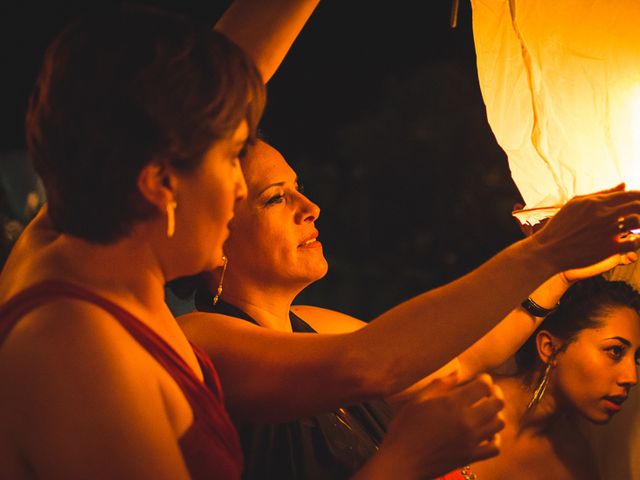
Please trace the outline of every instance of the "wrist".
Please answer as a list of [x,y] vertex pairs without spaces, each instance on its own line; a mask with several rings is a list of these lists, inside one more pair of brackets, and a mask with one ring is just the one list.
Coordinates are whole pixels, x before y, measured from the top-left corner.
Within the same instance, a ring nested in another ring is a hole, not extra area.
[[567,276],[565,271],[563,271],[558,274],[559,279],[562,283],[565,288],[565,292],[576,280],[570,280]]
[[535,234],[516,243],[517,246],[528,259],[532,273],[541,274],[543,279],[548,279],[565,270],[561,266],[561,262],[556,259],[557,254],[552,246],[539,241]]
[[528,243],[528,247],[534,255],[536,255],[538,268],[545,269],[548,273],[547,278],[574,267],[568,259],[566,253],[566,249],[562,248],[562,244],[552,239],[548,239],[543,236],[540,231],[525,239]]
[[558,303],[549,308],[539,304],[534,300],[530,296],[521,303],[521,307],[530,314],[535,317],[539,318],[543,318],[550,314],[557,309]]

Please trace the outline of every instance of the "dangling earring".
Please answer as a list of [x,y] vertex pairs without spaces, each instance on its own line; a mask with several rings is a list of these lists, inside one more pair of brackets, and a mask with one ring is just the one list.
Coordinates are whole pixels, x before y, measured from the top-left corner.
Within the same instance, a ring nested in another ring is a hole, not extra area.
[[557,352],[554,351],[550,357],[547,363],[543,374],[539,384],[535,390],[533,394],[532,398],[527,407],[527,412],[536,406],[542,399],[546,391],[550,378],[551,371],[553,367],[553,363]]
[[166,206],[167,224],[167,228],[166,233],[168,238],[170,238],[174,235],[175,231],[175,210],[178,204],[173,200],[168,202]]
[[219,299],[223,289],[223,282],[228,262],[228,258],[224,255],[222,256],[223,266],[221,276],[218,284],[217,291],[217,292],[213,298],[212,303],[214,307],[217,303]]

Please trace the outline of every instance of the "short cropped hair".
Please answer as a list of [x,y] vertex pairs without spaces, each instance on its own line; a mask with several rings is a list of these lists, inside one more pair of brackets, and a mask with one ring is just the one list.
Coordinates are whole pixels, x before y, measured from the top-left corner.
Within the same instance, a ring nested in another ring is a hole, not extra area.
[[241,49],[221,34],[185,17],[146,7],[127,5],[77,19],[59,34],[48,49],[29,104],[26,124],[28,153],[45,187],[50,217],[56,230],[98,243],[110,243],[126,235],[135,223],[158,214],[157,209],[143,198],[137,186],[137,178],[142,168],[153,162],[164,163],[184,172],[195,171],[213,143],[232,134],[243,120],[247,120],[252,141],[264,107],[265,87],[256,66]]

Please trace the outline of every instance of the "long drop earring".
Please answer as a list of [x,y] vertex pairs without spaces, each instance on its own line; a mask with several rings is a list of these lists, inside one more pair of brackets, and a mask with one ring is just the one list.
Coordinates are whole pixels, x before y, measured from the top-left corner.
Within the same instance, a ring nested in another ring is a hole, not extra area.
[[168,202],[166,206],[167,224],[167,228],[166,233],[168,238],[170,238],[174,235],[175,231],[175,210],[177,206],[177,202],[172,200],[172,201]]
[[534,408],[539,404],[543,397],[546,391],[550,378],[554,360],[557,353],[557,351],[552,353],[547,363],[543,374],[537,388],[535,389],[532,397],[527,407],[527,412]]
[[224,255],[222,257],[223,265],[221,274],[217,289],[217,291],[212,301],[212,305],[215,306],[219,300],[221,294],[223,289],[223,285],[224,277],[227,267],[228,262],[228,258]]

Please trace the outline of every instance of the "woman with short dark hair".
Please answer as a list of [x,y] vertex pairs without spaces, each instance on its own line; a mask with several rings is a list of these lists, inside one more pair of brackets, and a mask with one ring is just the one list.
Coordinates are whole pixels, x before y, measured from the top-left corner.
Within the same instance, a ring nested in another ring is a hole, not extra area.
[[[235,430],[228,417],[216,373],[207,358],[191,346],[163,301],[165,280],[219,266],[234,204],[246,191],[238,156],[252,140],[264,106],[264,82],[281,52],[267,51],[262,73],[241,49],[221,33],[185,17],[141,6],[112,7],[76,20],[58,35],[47,51],[29,107],[27,129],[29,153],[46,188],[47,205],[14,246],[0,279],[0,465],[6,478],[238,478],[243,466]],[[269,12],[250,2],[238,2],[223,20],[233,28],[237,14],[248,7],[253,13],[253,41],[292,42],[317,1],[272,2]],[[288,33],[278,38],[278,29]]]

